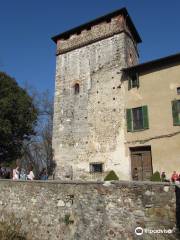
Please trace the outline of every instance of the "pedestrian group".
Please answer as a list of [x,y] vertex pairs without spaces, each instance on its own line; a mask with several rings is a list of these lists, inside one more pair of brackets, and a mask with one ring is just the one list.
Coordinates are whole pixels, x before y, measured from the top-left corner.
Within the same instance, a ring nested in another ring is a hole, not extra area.
[[16,168],[14,168],[11,172],[11,168],[7,167],[1,167],[0,165],[0,179],[5,179],[22,180],[29,180],[31,181],[36,179],[37,180],[48,180],[48,176],[47,169],[45,168],[43,168],[39,175],[35,177],[35,175],[33,171],[33,167],[31,165],[28,170],[27,172],[24,168],[20,168],[17,164]]

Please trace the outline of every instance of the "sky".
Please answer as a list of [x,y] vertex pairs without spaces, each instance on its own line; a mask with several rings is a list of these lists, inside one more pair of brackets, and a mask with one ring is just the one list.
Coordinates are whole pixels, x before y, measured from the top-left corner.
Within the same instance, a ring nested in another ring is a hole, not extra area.
[[20,86],[27,84],[34,87],[40,92],[49,90],[52,95],[54,91],[55,69],[56,60],[55,57],[56,46],[51,37],[65,31],[91,20],[123,7],[126,7],[141,37],[142,41],[139,45],[140,63],[180,52],[180,0],[88,0],[0,0],[0,70],[5,72],[16,79]]

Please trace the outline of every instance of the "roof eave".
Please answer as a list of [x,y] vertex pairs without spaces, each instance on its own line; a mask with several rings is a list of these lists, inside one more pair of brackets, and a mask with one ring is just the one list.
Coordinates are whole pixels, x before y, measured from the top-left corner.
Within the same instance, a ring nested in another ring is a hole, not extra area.
[[178,53],[164,57],[150,61],[146,62],[136,65],[126,68],[123,68],[122,71],[129,73],[135,71],[135,72],[139,72],[143,71],[157,67],[164,65],[166,65],[170,63],[175,63],[180,62],[180,52],[178,52]]

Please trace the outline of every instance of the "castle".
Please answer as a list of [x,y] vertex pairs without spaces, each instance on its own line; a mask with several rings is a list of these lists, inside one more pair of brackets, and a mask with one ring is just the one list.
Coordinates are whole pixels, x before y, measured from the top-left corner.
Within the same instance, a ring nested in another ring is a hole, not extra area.
[[180,148],[180,77],[180,54],[174,55],[142,64],[138,63],[138,50],[137,45],[141,43],[141,39],[126,9],[123,8],[53,37],[53,41],[57,44],[56,61],[56,73],[53,136],[54,158],[57,164],[56,178],[63,179],[102,180],[110,170],[114,170],[119,178],[125,180],[131,180],[137,177],[140,180],[149,180],[154,171],[164,171],[169,175],[174,170],[179,170]]

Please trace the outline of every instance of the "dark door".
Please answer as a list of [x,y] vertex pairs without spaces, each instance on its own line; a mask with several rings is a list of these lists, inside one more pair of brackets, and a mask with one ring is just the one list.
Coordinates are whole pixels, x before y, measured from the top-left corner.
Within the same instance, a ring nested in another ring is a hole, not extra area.
[[151,149],[148,145],[147,147],[142,147],[130,148],[131,154],[131,167],[132,179],[135,180],[143,180],[141,181],[149,180],[152,175],[152,164],[151,153]]

